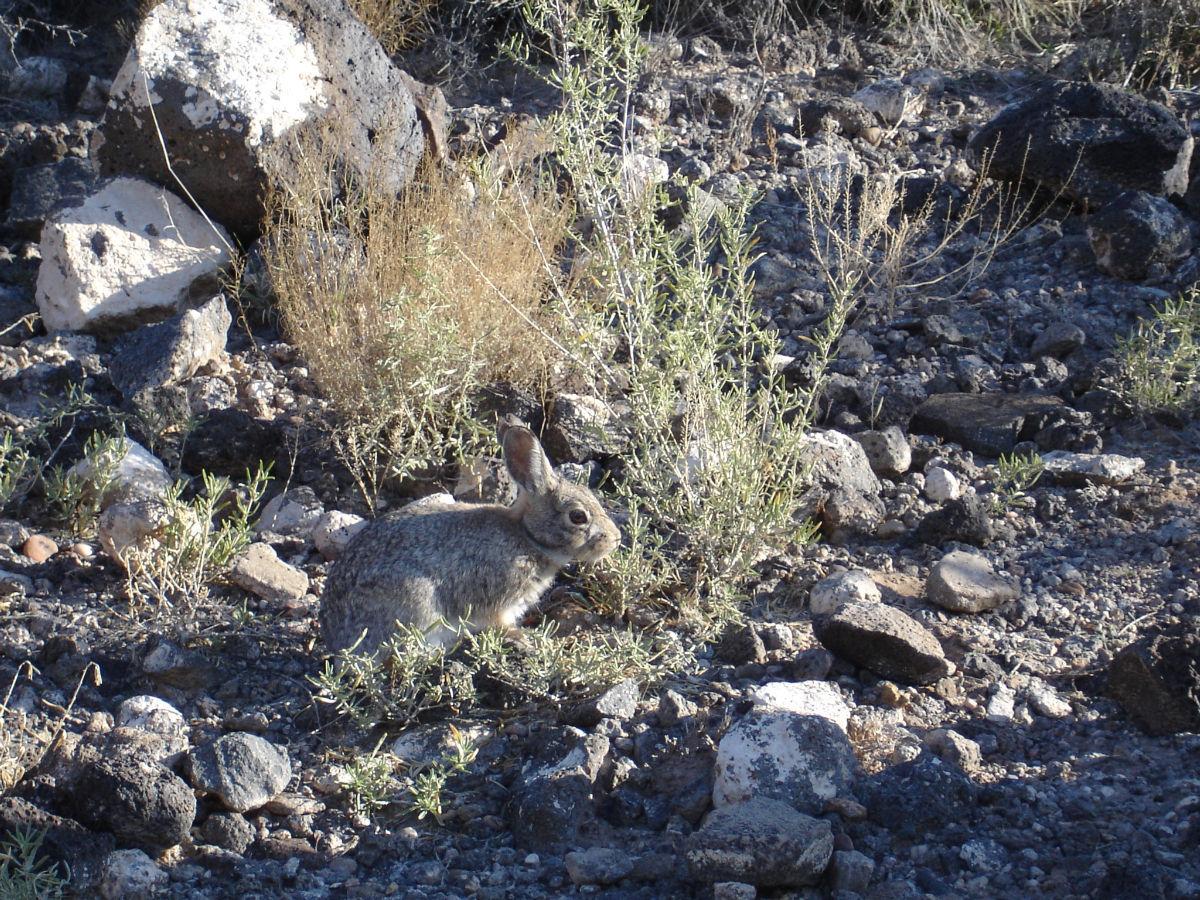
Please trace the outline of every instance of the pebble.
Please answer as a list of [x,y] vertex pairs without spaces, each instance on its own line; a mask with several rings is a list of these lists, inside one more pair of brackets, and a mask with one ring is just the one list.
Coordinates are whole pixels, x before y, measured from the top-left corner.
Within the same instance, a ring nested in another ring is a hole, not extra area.
[[59,548],[56,542],[46,535],[36,534],[28,538],[22,546],[22,553],[35,564],[42,563],[57,553]]

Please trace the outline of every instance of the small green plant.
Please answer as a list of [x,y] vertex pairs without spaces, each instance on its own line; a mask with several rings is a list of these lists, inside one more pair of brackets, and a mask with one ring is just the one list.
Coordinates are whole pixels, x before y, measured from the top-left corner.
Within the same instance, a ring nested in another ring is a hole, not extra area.
[[503,632],[492,629],[470,636],[466,654],[475,671],[485,674],[492,685],[501,686],[509,696],[509,703],[533,702],[559,708],[595,695],[628,677],[635,677],[642,681],[654,681],[666,671],[685,664],[678,644],[629,629],[597,628],[561,635],[555,623],[548,621],[521,631],[515,647]]
[[415,814],[419,821],[430,816],[441,825],[445,809],[446,786],[452,776],[465,773],[478,756],[478,750],[469,736],[450,724],[451,745],[440,760],[411,773],[407,780],[407,799],[402,802],[406,811]]
[[475,692],[470,673],[462,663],[448,658],[445,648],[429,644],[422,633],[414,627],[401,625],[377,655],[360,653],[355,646],[341,651],[311,680],[320,690],[321,699],[334,707],[338,714],[347,715],[358,727],[367,727],[381,721],[402,725],[411,723],[424,713],[445,709],[453,711],[465,708],[475,700]]
[[1037,483],[1044,471],[1044,464],[1040,455],[1031,450],[1028,454],[1002,454],[998,459],[996,468],[994,506],[997,513],[1016,505],[1027,505],[1028,499],[1024,494]]
[[44,480],[45,494],[58,520],[68,524],[74,533],[82,536],[94,534],[105,497],[116,484],[116,475],[127,452],[129,443],[123,432],[113,435],[95,432],[85,442],[83,458],[80,463],[68,469],[59,466],[51,467]]
[[63,864],[50,862],[38,857],[46,834],[30,828],[19,828],[11,831],[0,843],[0,896],[8,900],[56,900],[63,897],[70,884],[70,870]]
[[1153,318],[1141,321],[1130,336],[1119,342],[1117,352],[1122,371],[1122,380],[1126,397],[1142,414],[1167,413],[1179,416],[1193,415],[1200,407],[1200,289],[1194,287],[1180,296],[1166,301]]
[[162,525],[141,545],[128,548],[125,557],[130,595],[149,597],[162,604],[176,606],[194,599],[205,590],[206,586],[224,573],[237,555],[249,545],[253,532],[252,520],[270,481],[268,468],[261,464],[255,473],[247,472],[247,482],[235,489],[227,478],[202,473],[202,489],[192,501],[183,500],[184,483],[176,482],[161,500]]
[[0,509],[6,507],[12,500],[24,496],[37,478],[38,463],[24,446],[19,443],[11,431],[6,431],[0,441]]
[[353,756],[345,766],[346,777],[345,788],[347,792],[350,812],[355,815],[370,817],[373,813],[387,805],[397,793],[400,785],[394,775],[398,761],[389,753],[381,753],[382,737],[369,754]]

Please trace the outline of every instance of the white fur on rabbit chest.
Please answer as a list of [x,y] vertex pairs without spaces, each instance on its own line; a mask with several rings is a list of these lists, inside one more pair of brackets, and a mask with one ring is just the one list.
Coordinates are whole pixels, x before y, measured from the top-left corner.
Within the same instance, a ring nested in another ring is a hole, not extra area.
[[459,623],[473,632],[489,627],[513,628],[549,586],[562,563],[532,543],[512,509],[464,504],[378,519],[357,535],[330,572],[322,598],[320,621],[327,646],[334,652],[357,645],[356,652],[374,653],[395,631],[397,622],[421,629],[431,643],[446,644],[454,640]]

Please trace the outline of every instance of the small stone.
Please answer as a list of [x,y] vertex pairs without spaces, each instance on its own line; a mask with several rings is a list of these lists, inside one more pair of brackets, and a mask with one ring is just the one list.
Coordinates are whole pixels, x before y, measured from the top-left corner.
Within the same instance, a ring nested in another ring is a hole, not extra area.
[[897,425],[891,425],[882,430],[868,430],[852,435],[862,446],[872,470],[880,477],[896,478],[909,470],[912,459],[911,447],[902,429]]
[[958,498],[962,492],[962,487],[957,477],[947,469],[939,466],[933,466],[925,474],[924,494],[933,502],[941,503]]
[[159,894],[169,881],[168,873],[158,867],[146,853],[139,849],[115,850],[105,858],[100,875],[98,889],[100,896],[106,900],[146,900]]
[[255,542],[249,546],[233,565],[230,578],[239,586],[270,602],[291,602],[301,599],[309,589],[309,578],[304,572],[280,560],[271,546],[261,542]]
[[690,876],[701,883],[734,881],[762,886],[801,886],[816,883],[827,866],[833,851],[832,829],[828,822],[805,815],[777,800],[759,797],[746,802],[714,810],[706,817],[703,826],[686,839],[684,850]]
[[932,569],[926,585],[928,599],[940,607],[956,612],[976,613],[992,609],[1017,599],[1021,594],[1015,581],[996,575],[989,560],[975,554],[956,550],[947,554]]
[[1053,322],[1037,335],[1032,345],[1030,355],[1032,359],[1036,360],[1044,356],[1048,356],[1060,359],[1085,344],[1086,334],[1080,326],[1067,322]]
[[756,900],[757,894],[757,889],[754,885],[741,882],[718,882],[713,885],[712,900]]
[[832,885],[835,890],[852,892],[860,894],[865,892],[875,871],[875,862],[860,851],[834,851],[830,869],[832,873]]
[[900,610],[883,604],[852,603],[843,605],[832,615],[818,618],[814,624],[815,633],[822,644],[838,655],[874,672],[881,677],[907,684],[929,684],[948,674],[948,666],[943,650],[936,637],[913,618]]
[[319,518],[312,531],[312,539],[317,550],[327,560],[338,559],[351,539],[368,523],[360,516],[332,509]]
[[1063,718],[1072,712],[1071,704],[1060,696],[1052,687],[1040,679],[1031,679],[1026,694],[1029,705],[1039,714],[1048,718]]
[[960,767],[967,773],[978,770],[982,762],[982,752],[979,744],[953,730],[944,728],[931,731],[925,738],[926,742],[939,757]]
[[860,570],[836,573],[818,582],[810,591],[809,608],[813,616],[833,613],[843,603],[854,602],[863,603],[880,602],[882,596],[878,587],[867,572]]
[[42,563],[57,553],[59,548],[55,541],[46,535],[36,534],[26,540],[22,546],[22,553],[35,564]]
[[565,855],[564,862],[568,874],[573,884],[613,884],[624,878],[633,870],[634,858],[626,851],[600,847],[595,847],[582,851],[570,852]]

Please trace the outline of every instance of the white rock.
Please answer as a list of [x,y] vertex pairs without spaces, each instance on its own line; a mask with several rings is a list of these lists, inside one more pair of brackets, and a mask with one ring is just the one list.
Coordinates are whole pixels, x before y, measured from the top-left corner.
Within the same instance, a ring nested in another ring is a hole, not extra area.
[[1008,685],[1002,682],[996,685],[994,692],[987,702],[986,711],[987,718],[993,721],[1002,722],[1011,721],[1015,715],[1015,691]]
[[836,573],[815,584],[810,593],[809,608],[812,615],[822,615],[831,613],[844,603],[851,602],[881,602],[881,592],[868,573],[862,570],[852,570]]
[[325,513],[314,526],[312,536],[315,547],[325,559],[330,560],[338,558],[352,538],[367,524],[363,518],[354,514],[334,510]]
[[852,99],[856,100],[875,113],[889,126],[894,126],[919,114],[925,106],[925,96],[920,90],[897,79],[886,79],[864,87],[854,94]]
[[153,695],[139,695],[126,699],[119,707],[116,718],[116,726],[133,728],[155,734],[162,738],[167,751],[161,762],[171,768],[190,747],[189,727],[183,715],[167,701]]
[[1027,688],[1026,695],[1028,703],[1038,714],[1050,718],[1063,718],[1072,712],[1071,704],[1059,695],[1057,691],[1040,679],[1033,678]]
[[323,506],[311,488],[301,487],[278,494],[265,504],[255,529],[259,533],[267,532],[275,534],[310,539],[315,528],[325,515]]
[[957,477],[947,469],[939,466],[933,466],[925,474],[924,492],[930,501],[937,503],[942,503],[956,499],[961,495],[961,486]]
[[305,595],[309,586],[308,576],[301,570],[279,559],[271,545],[256,541],[250,545],[234,563],[230,573],[231,580],[246,590],[268,601],[285,603],[297,601]]
[[756,707],[722,737],[718,747],[713,794],[714,805],[718,808],[760,797],[780,800],[806,814],[819,814],[826,799],[845,794],[857,771],[857,763],[846,733],[823,716],[800,715],[767,707]]
[[136,499],[131,501],[110,506],[99,516],[97,531],[98,540],[109,557],[127,569],[131,567],[134,555],[150,553],[157,544],[157,536],[171,520],[168,510],[162,502],[154,499]]
[[107,900],[148,900],[170,881],[167,872],[159,868],[145,852],[137,848],[112,851],[104,858],[98,881],[98,890],[101,897]]
[[118,327],[180,313],[193,296],[214,294],[220,272],[231,263],[228,235],[208,222],[183,201],[163,188],[141,179],[122,177],[113,179],[78,206],[65,210],[46,222],[41,237],[42,258],[34,296],[47,330],[91,330]]
[[93,484],[99,478],[108,475],[105,493],[101,501],[102,510],[117,504],[143,499],[160,499],[172,485],[172,479],[164,464],[145,448],[124,436],[116,446],[121,454],[120,460],[113,460],[110,455],[100,459],[85,458],[70,468],[67,473]]
[[1115,484],[1125,481],[1145,467],[1145,461],[1137,457],[1128,457],[1116,454],[1088,454],[1065,451],[1053,451],[1043,455],[1042,460],[1046,471],[1053,473],[1060,478],[1104,484]]
[[773,682],[755,689],[752,696],[755,705],[782,710],[802,715],[812,715],[821,716],[835,722],[843,731],[847,730],[851,711],[838,688],[829,682],[809,680],[798,682]]

